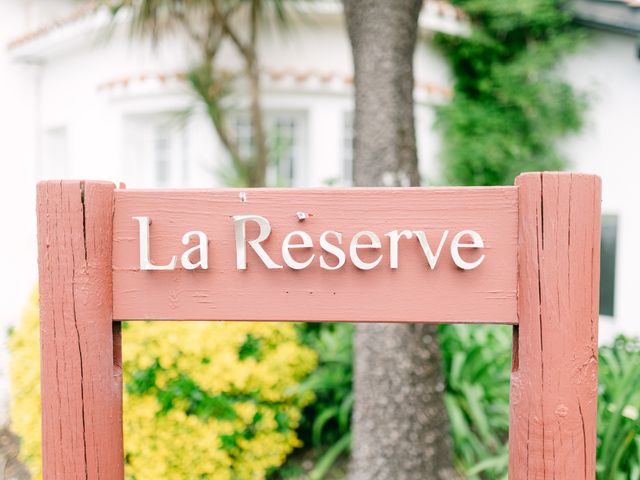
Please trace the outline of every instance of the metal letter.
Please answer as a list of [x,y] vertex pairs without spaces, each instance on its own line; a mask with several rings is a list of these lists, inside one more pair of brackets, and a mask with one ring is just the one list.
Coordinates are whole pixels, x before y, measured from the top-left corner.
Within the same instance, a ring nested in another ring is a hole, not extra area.
[[435,255],[432,252],[424,231],[415,231],[413,232],[417,237],[425,255],[427,259],[429,265],[432,270],[436,267],[437,262],[449,232],[448,230],[445,230],[443,234]]
[[335,256],[338,260],[337,265],[333,267],[327,264],[324,258],[324,255],[320,255],[320,267],[327,270],[337,270],[345,264],[346,258],[345,252],[342,249],[335,245],[330,243],[327,238],[327,235],[333,235],[338,239],[338,244],[342,245],[342,234],[335,231],[324,231],[320,238],[320,245],[323,250]]
[[[466,270],[474,269],[480,265],[485,257],[484,253],[476,262],[467,262],[462,259],[459,253],[459,248],[483,248],[484,244],[483,240],[479,234],[472,230],[465,230],[456,234],[451,243],[451,255],[454,262],[459,268]],[[472,238],[472,243],[461,244],[460,240],[464,235],[468,235]]]
[[399,239],[402,237],[409,239],[412,237],[412,232],[408,230],[403,230],[399,233],[398,230],[394,230],[387,233],[384,235],[390,238],[390,269],[398,269],[398,247]]
[[[233,217],[235,228],[237,269],[242,270],[246,269],[246,244],[247,242],[269,269],[280,269],[284,267],[277,264],[273,261],[262,247],[260,243],[268,238],[271,232],[271,227],[269,222],[266,218],[256,215],[242,215]],[[260,232],[257,238],[253,240],[246,241],[246,221],[254,221],[260,226]]]
[[[365,262],[360,259],[357,252],[358,249],[377,249],[381,247],[381,244],[378,236],[374,232],[368,231],[359,231],[352,239],[350,245],[350,256],[352,261],[356,267],[362,270],[370,270],[376,267],[380,262],[383,256],[381,255],[373,262]],[[358,244],[358,240],[363,236],[367,236],[371,240],[371,244]]]
[[[199,267],[205,270],[208,269],[208,243],[206,234],[201,231],[189,231],[183,235],[182,240],[183,245],[189,245],[190,237],[194,235],[198,237],[199,241],[199,244],[186,250],[182,255],[181,259],[181,263],[184,269],[189,270],[193,270]],[[199,261],[195,263],[191,262],[190,257],[191,253],[195,252],[199,250],[200,256]]]
[[[285,262],[291,269],[301,270],[309,266],[315,257],[315,254],[312,254],[309,259],[304,262],[297,262],[291,255],[289,251],[290,249],[309,248],[313,247],[313,242],[310,236],[306,232],[300,231],[293,231],[288,234],[283,241],[282,248],[282,255]],[[298,244],[290,244],[291,241],[294,236],[298,236],[302,239],[302,243]]]
[[169,264],[165,265],[153,265],[150,260],[149,235],[150,218],[145,216],[131,217],[139,222],[139,232],[140,270],[174,270],[177,262],[177,257],[173,256]]

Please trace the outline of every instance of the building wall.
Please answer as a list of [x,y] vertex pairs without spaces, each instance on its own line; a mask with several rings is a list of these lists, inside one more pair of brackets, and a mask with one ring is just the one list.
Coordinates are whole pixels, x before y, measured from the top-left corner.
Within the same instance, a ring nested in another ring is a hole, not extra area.
[[[138,123],[150,122],[157,116],[169,116],[191,108],[194,113],[185,123],[188,148],[189,176],[184,183],[172,186],[217,186],[221,179],[215,173],[224,159],[224,154],[207,123],[202,110],[185,83],[169,77],[160,83],[156,77],[186,71],[192,64],[192,49],[179,37],[170,37],[155,47],[148,41],[137,39],[132,42],[125,27],[118,29],[107,41],[98,29],[83,28],[83,21],[66,28],[64,38],[37,49],[37,55],[46,55],[42,76],[42,131],[45,153],[38,163],[38,174],[43,178],[69,177],[102,178],[125,182],[130,186],[155,186],[142,167],[131,164],[135,159],[127,129]],[[334,16],[321,16],[318,22],[301,22],[282,32],[267,30],[259,42],[262,65],[266,71],[285,73],[282,79],[264,83],[264,110],[297,112],[303,117],[305,126],[305,173],[296,183],[301,187],[341,182],[345,118],[352,110],[352,70],[350,49],[342,21]],[[438,141],[431,128],[433,120],[432,101],[437,101],[438,93],[424,98],[416,109],[418,126],[421,167],[431,180],[437,173],[435,158]],[[438,85],[448,85],[448,71],[445,63],[423,38],[416,54],[416,79]],[[233,71],[241,69],[241,63],[228,44],[222,51],[219,67]],[[311,74],[335,76],[328,84],[312,79],[302,81],[294,77]],[[229,101],[239,110],[247,108],[241,85],[238,93]],[[115,80],[116,86],[104,86]]]
[[[0,7],[0,119],[0,153],[5,160],[5,180],[1,193],[3,218],[11,233],[0,236],[0,251],[6,252],[0,284],[0,337],[4,342],[4,331],[19,320],[21,310],[37,281],[35,226],[35,182],[42,179],[59,178],[100,179],[126,183],[128,187],[158,187],[150,168],[150,150],[154,148],[153,132],[163,122],[173,124],[179,133],[170,133],[170,150],[184,156],[186,174],[174,176],[167,186],[180,187],[211,187],[223,184],[218,172],[226,157],[203,110],[185,84],[173,75],[190,67],[194,51],[179,37],[170,37],[153,47],[148,40],[131,40],[127,29],[119,26],[108,40],[96,26],[105,19],[90,17],[79,19],[8,51],[9,42],[55,19],[69,15],[78,4],[72,0],[6,0]],[[259,45],[264,68],[292,73],[283,79],[264,82],[264,106],[267,113],[286,113],[300,119],[304,164],[296,181],[297,186],[346,185],[344,160],[348,155],[348,121],[352,111],[352,64],[349,44],[341,17],[331,12],[319,16],[317,20],[294,23],[286,32],[266,31]],[[437,135],[432,132],[433,102],[443,101],[439,94],[427,95],[422,92],[417,96],[416,118],[421,169],[431,183],[437,176]],[[416,56],[416,79],[446,87],[449,77],[446,63],[430,47],[427,38],[422,38]],[[221,67],[236,71],[242,65],[228,45],[221,51]],[[315,79],[299,82],[294,76],[307,72],[334,75],[327,84]],[[5,380],[6,348],[0,348],[0,382]],[[247,106],[241,88],[238,96],[230,100],[240,111]],[[179,112],[194,110],[185,122],[179,119]],[[0,403],[7,389],[0,384]]]
[[[43,56],[38,62],[16,62],[16,53],[0,48],[0,151],[5,160],[6,179],[0,192],[4,225],[11,225],[10,234],[0,235],[0,251],[5,252],[0,288],[0,333],[16,322],[37,277],[36,263],[34,181],[44,178],[88,178],[124,182],[130,187],[158,187],[150,160],[159,143],[154,139],[158,129],[168,129],[166,148],[186,166],[175,169],[168,187],[209,187],[223,184],[218,172],[226,157],[204,112],[185,84],[172,75],[187,70],[193,53],[179,37],[169,38],[154,49],[148,41],[131,41],[125,29],[119,29],[107,43],[89,21],[79,21],[41,42],[33,41],[29,48]],[[617,331],[640,334],[640,295],[636,294],[635,272],[640,269],[640,259],[635,253],[634,242],[640,235],[640,217],[635,210],[640,203],[640,190],[634,185],[640,169],[638,135],[640,104],[640,62],[636,59],[634,38],[600,31],[562,66],[568,79],[579,88],[590,92],[591,103],[584,132],[560,143],[576,170],[597,173],[603,177],[603,213],[618,215],[615,318],[604,318],[600,327],[605,341]],[[266,32],[259,45],[265,69],[290,72],[284,79],[264,81],[264,107],[268,114],[286,114],[299,120],[304,162],[295,183],[301,187],[346,183],[344,159],[348,156],[348,120],[352,111],[351,52],[341,19],[327,14],[316,22],[301,22],[286,32]],[[73,1],[9,0],[0,6],[0,47],[47,19],[67,12]],[[434,105],[444,100],[437,95],[417,94],[416,125],[421,171],[426,184],[438,184],[440,178],[437,157],[441,139],[433,129]],[[415,57],[416,80],[446,87],[452,81],[445,61],[430,44],[428,35],[422,35]],[[335,77],[328,83],[294,78],[306,72],[332,73]],[[228,69],[239,69],[240,63],[228,46],[223,52],[221,64]],[[0,381],[6,378],[6,348],[0,350]],[[232,100],[240,111],[247,105],[241,94]],[[190,109],[192,113],[185,121],[177,114]],[[0,387],[0,403],[7,390],[3,383]]]
[[2,254],[2,274],[0,278],[0,425],[5,419],[7,395],[6,370],[7,365],[6,330],[19,317],[21,308],[26,302],[36,280],[35,209],[34,163],[37,150],[36,131],[38,120],[36,113],[38,98],[36,91],[39,67],[13,63],[4,45],[27,27],[29,20],[27,13],[17,1],[3,2],[0,17],[0,121],[0,160],[2,164],[2,183],[0,187],[0,210],[3,226],[0,236],[0,250]]
[[614,303],[614,317],[602,317],[600,327],[602,339],[606,341],[618,332],[640,335],[640,286],[637,277],[640,267],[640,257],[637,253],[637,240],[640,236],[640,190],[637,185],[640,174],[640,61],[637,56],[637,44],[634,37],[615,33],[590,31],[589,39],[581,47],[579,51],[568,59],[563,67],[566,75],[573,85],[587,93],[589,101],[585,127],[579,135],[562,141],[561,146],[571,161],[573,170],[598,174],[602,177],[603,187],[602,210],[604,215],[617,215],[618,221]]

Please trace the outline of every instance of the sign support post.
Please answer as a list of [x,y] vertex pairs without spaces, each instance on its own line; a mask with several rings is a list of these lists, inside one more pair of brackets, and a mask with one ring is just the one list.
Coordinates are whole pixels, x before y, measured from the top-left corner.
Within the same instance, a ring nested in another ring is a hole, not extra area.
[[513,356],[510,398],[510,426],[509,477],[515,480],[545,478],[572,479],[595,479],[596,424],[599,292],[600,202],[600,180],[597,176],[566,173],[531,173],[519,176],[515,183],[519,188],[518,279],[518,325],[514,327]]
[[[600,179],[592,175],[550,172],[522,174],[511,187],[463,188],[194,190],[118,190],[108,182],[50,181],[39,183],[37,193],[41,336],[41,374],[43,475],[45,480],[123,480],[124,472],[122,421],[121,320],[207,320],[403,322],[513,324],[514,334],[510,397],[509,478],[515,480],[546,478],[595,480],[600,219]],[[236,224],[253,218],[246,230]],[[216,252],[207,262],[210,243]],[[289,250],[297,250],[295,261]]]
[[111,267],[114,185],[106,182],[48,181],[39,184],[37,193],[41,338],[41,378],[43,477],[47,479],[65,480],[88,479],[122,480],[124,476],[122,426],[122,389],[120,335],[120,323],[112,323],[112,276]]

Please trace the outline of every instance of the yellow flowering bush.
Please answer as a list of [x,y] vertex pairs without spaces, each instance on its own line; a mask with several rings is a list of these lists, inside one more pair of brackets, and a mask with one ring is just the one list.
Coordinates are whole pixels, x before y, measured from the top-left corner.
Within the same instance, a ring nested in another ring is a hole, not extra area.
[[[184,322],[131,322],[123,325],[124,409],[124,430],[126,479],[131,480],[183,479],[257,480],[266,478],[269,472],[283,464],[288,454],[301,444],[296,433],[302,410],[313,398],[311,393],[302,393],[294,387],[317,366],[316,352],[300,344],[294,324],[266,323]],[[39,328],[37,298],[34,294],[24,313],[23,319],[11,336],[12,427],[22,439],[21,457],[30,467],[36,480],[41,478],[40,462]]]
[[11,427],[21,437],[20,458],[30,467],[34,479],[41,479],[41,415],[40,392],[40,362],[39,341],[40,337],[39,324],[38,299],[35,291],[23,312],[21,322],[11,335],[9,341],[9,348],[11,352],[10,365],[11,399]]

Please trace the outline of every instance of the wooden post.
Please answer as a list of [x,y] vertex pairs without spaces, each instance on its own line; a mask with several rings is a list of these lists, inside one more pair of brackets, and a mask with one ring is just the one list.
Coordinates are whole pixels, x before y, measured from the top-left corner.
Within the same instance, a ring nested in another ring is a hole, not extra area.
[[104,182],[49,181],[38,184],[37,192],[41,333],[41,372],[43,475],[46,480],[103,479],[123,479],[122,412],[122,387],[120,361],[119,324],[112,324],[112,226],[114,195],[114,184]]
[[514,327],[513,362],[511,381],[509,478],[513,480],[528,479],[594,479],[596,452],[597,351],[600,224],[600,178],[590,175],[563,173],[535,173],[520,175],[515,183],[519,187],[518,306],[519,325]]
[[[233,189],[209,192],[114,192],[114,184],[101,182],[49,181],[38,185],[38,220],[42,357],[43,469],[45,480],[123,480],[121,356],[119,320],[141,318],[148,314],[155,319],[247,319],[246,311],[238,311],[237,291],[245,302],[247,290],[270,301],[271,308],[252,311],[253,320],[304,320],[306,315],[316,320],[397,321],[420,318],[425,322],[515,323],[510,406],[510,479],[595,479],[600,212],[600,180],[596,176],[565,173],[537,173],[518,176],[516,188],[488,189],[432,189],[426,209],[419,201],[426,201],[421,190],[358,191],[358,195],[343,192],[259,190],[251,193],[251,208],[271,212],[274,224],[283,226],[272,235],[278,244],[285,230],[299,223],[289,211],[279,210],[292,199],[319,219],[306,227],[316,238],[322,229],[336,228],[348,231],[348,223],[363,213],[363,197],[370,208],[388,194],[383,211],[402,211],[391,204],[405,205],[404,220],[419,225],[431,222],[431,209],[444,205],[449,213],[447,225],[467,228],[470,217],[478,223],[472,226],[486,235],[487,247],[501,254],[489,257],[479,275],[461,274],[451,263],[430,274],[432,282],[438,273],[437,301],[427,302],[429,315],[416,315],[400,297],[420,287],[424,264],[419,251],[406,251],[402,273],[383,269],[368,274],[367,281],[356,269],[347,270],[328,286],[318,266],[306,270],[305,288],[293,290],[288,286],[301,281],[302,272],[282,272],[278,277],[261,274],[249,277],[235,268],[232,256],[217,256],[217,265],[195,277],[190,270],[176,269],[172,277],[142,275],[136,261],[136,235],[131,217],[143,211],[161,220],[153,226],[162,234],[152,248],[162,259],[174,254],[175,244],[166,239],[180,239],[179,219],[188,211],[193,225],[202,225],[217,233],[220,248],[234,245],[233,232],[228,228],[230,204],[235,212],[247,206]],[[208,282],[207,297],[199,286],[206,274],[225,276],[223,295],[216,293],[222,282]],[[373,291],[382,284],[385,290],[393,274],[395,305]],[[465,292],[481,295],[467,305],[455,301]],[[361,298],[379,298],[365,310],[357,300]],[[374,215],[360,221],[374,226],[381,220]],[[172,294],[176,286],[197,296]],[[469,215],[467,204],[479,208],[480,215]],[[336,215],[336,203],[340,205],[341,215]]]

